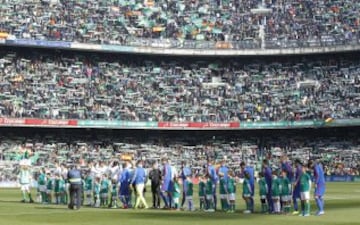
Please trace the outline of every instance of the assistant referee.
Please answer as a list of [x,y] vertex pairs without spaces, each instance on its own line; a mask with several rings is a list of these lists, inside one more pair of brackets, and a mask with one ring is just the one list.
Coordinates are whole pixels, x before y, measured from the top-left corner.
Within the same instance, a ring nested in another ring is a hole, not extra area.
[[[70,195],[70,201],[68,207],[69,209],[73,209],[76,210],[80,209],[81,204],[82,190],[82,186],[81,173],[80,166],[76,165],[78,166],[74,166],[71,170],[68,171],[68,181],[70,184],[70,191],[69,189]],[[76,207],[75,205],[76,203]]]

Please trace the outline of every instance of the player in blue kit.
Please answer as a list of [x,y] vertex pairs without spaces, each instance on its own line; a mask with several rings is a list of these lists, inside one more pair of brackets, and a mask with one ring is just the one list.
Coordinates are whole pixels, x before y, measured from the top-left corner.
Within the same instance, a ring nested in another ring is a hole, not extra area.
[[169,160],[165,158],[163,159],[162,160],[163,167],[162,174],[163,175],[162,182],[163,182],[161,188],[161,197],[162,197],[165,204],[165,207],[163,208],[171,209],[172,199],[173,183],[172,174],[172,170],[171,166],[168,161]]
[[325,175],[323,169],[323,167],[321,163],[310,160],[309,163],[309,168],[313,169],[314,178],[315,190],[314,195],[316,203],[318,208],[318,213],[317,211],[316,215],[319,216],[324,214],[324,196],[326,189],[325,179]]
[[302,167],[301,161],[298,159],[296,159],[295,162],[295,173],[293,185],[293,197],[292,195],[293,200],[294,210],[293,215],[298,215],[299,213],[298,203],[297,200],[301,198],[300,183],[300,178],[303,172]]
[[120,200],[122,203],[122,207],[125,209],[129,208],[130,204],[130,190],[131,174],[131,170],[130,172],[131,165],[129,162],[125,162],[123,167],[124,169],[121,174],[119,174],[118,182],[120,183],[119,194]]
[[215,212],[217,208],[217,202],[216,187],[218,180],[218,178],[215,167],[213,165],[211,160],[208,160],[207,171],[208,176],[212,183],[212,187],[213,199],[212,198]]

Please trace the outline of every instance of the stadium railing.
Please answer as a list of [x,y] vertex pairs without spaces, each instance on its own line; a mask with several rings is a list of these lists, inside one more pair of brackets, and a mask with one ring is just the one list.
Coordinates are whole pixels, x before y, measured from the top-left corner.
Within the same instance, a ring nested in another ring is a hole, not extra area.
[[267,40],[262,44],[260,40],[234,41],[202,41],[162,39],[131,38],[121,43],[115,44],[113,42],[103,41],[102,44],[82,43],[75,42],[22,39],[8,38],[6,39],[0,39],[0,45],[37,47],[48,48],[70,49],[124,53],[147,54],[174,55],[188,55],[211,56],[217,56],[222,55],[226,56],[247,55],[284,55],[289,54],[293,55],[308,54],[324,53],[343,52],[360,50],[360,39],[339,40],[331,39],[311,39],[306,41],[288,40]]

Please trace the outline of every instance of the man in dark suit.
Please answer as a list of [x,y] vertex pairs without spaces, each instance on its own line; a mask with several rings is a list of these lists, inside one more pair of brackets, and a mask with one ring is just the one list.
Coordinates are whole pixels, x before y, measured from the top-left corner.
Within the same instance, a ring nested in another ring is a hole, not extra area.
[[153,208],[160,208],[160,194],[161,176],[161,172],[159,168],[158,169],[158,164],[155,162],[153,165],[153,167],[149,174],[149,177],[151,181],[151,187],[153,202]]

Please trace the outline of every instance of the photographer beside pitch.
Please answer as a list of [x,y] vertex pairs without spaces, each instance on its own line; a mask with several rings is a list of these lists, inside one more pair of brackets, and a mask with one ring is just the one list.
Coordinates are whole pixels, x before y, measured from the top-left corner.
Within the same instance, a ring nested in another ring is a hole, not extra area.
[[[73,209],[76,210],[80,209],[81,204],[82,188],[82,179],[80,167],[81,166],[77,165],[72,168],[72,169],[68,171],[67,178],[67,179],[70,184],[69,193],[70,191],[70,201],[68,207],[69,209]],[[75,205],[76,203],[76,207],[74,207]]]

